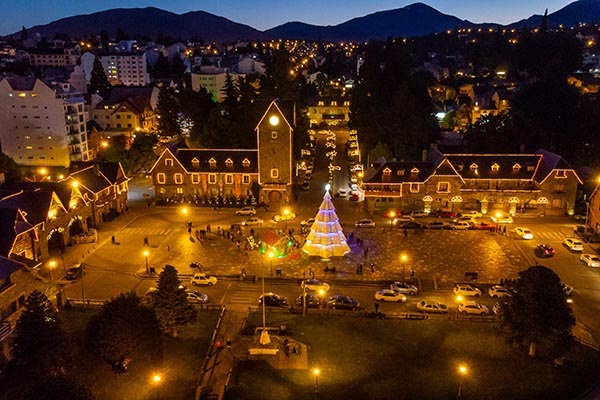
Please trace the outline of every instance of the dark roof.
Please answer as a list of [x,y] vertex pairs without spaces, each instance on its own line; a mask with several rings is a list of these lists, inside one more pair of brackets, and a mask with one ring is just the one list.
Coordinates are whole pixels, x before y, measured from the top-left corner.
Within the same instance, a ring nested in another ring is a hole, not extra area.
[[[208,173],[212,172],[247,173],[258,173],[258,150],[218,149],[180,149],[176,152],[176,156],[179,161],[188,172],[199,172]],[[243,167],[243,160],[247,159],[250,163],[248,167]],[[228,159],[234,162],[230,168],[225,164]],[[209,162],[213,158],[217,163],[212,167]],[[198,160],[198,164],[193,162],[194,159]]]
[[[20,209],[28,222],[34,226],[46,222],[52,199],[53,191],[49,190],[21,191],[14,195],[14,191],[9,189],[5,192],[0,189],[0,209]],[[4,221],[1,217],[0,221]]]
[[537,149],[536,154],[541,156],[541,158],[537,172],[535,176],[536,181],[541,182],[554,170],[558,169],[561,170],[572,170],[569,164],[560,156],[556,154],[542,149]]
[[33,90],[35,84],[38,78],[25,77],[15,76],[5,78],[13,90],[18,90],[29,91]]
[[[451,163],[463,179],[509,179],[532,180],[540,159],[540,155],[530,154],[514,154],[510,155],[504,154],[446,154],[445,156]],[[496,171],[491,170],[494,164],[499,165]],[[518,164],[521,168],[512,168]],[[471,166],[478,166],[472,170]],[[531,171],[529,167],[534,167]]]
[[[369,172],[368,170],[363,183],[416,183],[424,182],[432,173],[435,167],[433,163],[425,161],[387,161],[383,163],[379,163]],[[389,178],[384,177],[384,172],[386,169],[390,169]]]
[[131,98],[138,97],[144,98],[147,102],[152,96],[153,86],[142,86],[138,87],[130,86],[114,86],[111,90],[109,97],[107,99],[100,102],[97,107],[102,107],[106,105],[117,105]]
[[294,115],[295,105],[294,101],[290,100],[284,100],[276,99],[271,101],[265,100],[257,100],[255,103],[255,115],[256,121],[254,125],[256,126],[261,120],[265,114],[268,110],[272,102],[274,101],[281,111],[283,115],[292,128],[295,128],[294,123]]
[[0,255],[0,279],[4,280],[8,277],[13,273],[23,268],[24,264],[14,260],[12,260]]
[[70,168],[71,174],[73,174],[89,168],[94,169],[97,165],[98,172],[102,175],[112,184],[119,184],[129,180],[126,176],[119,162],[114,162],[102,161],[98,162],[92,161],[83,162],[75,161],[77,162],[71,162]]
[[97,169],[92,166],[83,169],[75,172],[65,179],[69,182],[74,180],[78,182],[80,188],[86,189],[92,193],[96,194],[109,187],[113,184]]
[[72,187],[64,181],[60,182],[31,182],[26,181],[22,182],[8,183],[2,186],[2,190],[11,190],[15,192],[21,191],[50,191],[56,193],[59,199],[64,206],[67,207],[70,201],[72,192]]
[[18,208],[0,208],[0,221],[3,221],[0,225],[0,256],[8,257],[12,248],[17,235],[32,228],[32,226],[24,219]]

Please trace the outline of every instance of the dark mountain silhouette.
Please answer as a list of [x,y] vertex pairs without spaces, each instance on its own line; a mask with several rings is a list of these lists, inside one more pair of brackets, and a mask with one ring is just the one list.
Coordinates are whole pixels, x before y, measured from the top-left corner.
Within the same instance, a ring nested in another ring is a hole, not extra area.
[[[555,12],[548,14],[548,27],[557,27],[561,25],[566,27],[575,25],[581,22],[586,23],[600,22],[600,0],[580,0],[569,4],[561,9]],[[510,25],[511,28],[534,27],[540,26],[543,16],[537,14],[525,19],[517,22]],[[539,10],[543,12],[545,10]]]
[[285,39],[290,38],[315,40],[324,39],[335,41],[365,41],[371,39],[385,39],[389,37],[414,37],[461,27],[471,27],[475,25],[470,22],[452,16],[444,14],[422,3],[415,3],[402,8],[374,13],[363,17],[356,18],[334,26],[321,27],[297,22],[289,23],[267,30],[271,36]]
[[[188,12],[180,15],[152,7],[145,8],[115,9],[95,13],[64,18],[45,25],[35,26],[27,29],[31,36],[38,33],[51,40],[57,33],[67,34],[74,40],[106,30],[113,39],[119,29],[132,36],[140,35],[155,39],[160,34],[174,38],[201,40],[205,42],[233,42],[237,40],[267,40],[272,38],[341,41],[365,41],[371,39],[385,39],[389,37],[415,37],[444,31],[449,29],[470,27],[483,28],[502,25],[490,23],[476,24],[440,12],[422,3],[415,3],[402,8],[379,12],[356,18],[334,26],[319,26],[298,22],[289,22],[263,32],[255,29],[203,11]],[[553,27],[558,25],[571,26],[581,22],[600,22],[600,0],[578,0],[555,12],[548,15],[549,26]],[[542,15],[535,15],[510,25],[510,27],[535,27],[541,24]],[[19,36],[20,32],[13,34]]]
[[44,37],[52,39],[56,33],[63,33],[69,35],[72,39],[81,38],[91,34],[98,34],[105,29],[113,39],[119,29],[131,36],[142,35],[155,39],[159,33],[175,39],[179,38],[186,39],[194,38],[209,42],[232,42],[239,39],[260,40],[269,39],[266,34],[249,26],[233,22],[225,18],[202,11],[195,11],[179,15],[153,7],[146,8],[114,9],[86,15],[82,15],[65,18],[44,25],[28,28],[29,36],[39,33]]

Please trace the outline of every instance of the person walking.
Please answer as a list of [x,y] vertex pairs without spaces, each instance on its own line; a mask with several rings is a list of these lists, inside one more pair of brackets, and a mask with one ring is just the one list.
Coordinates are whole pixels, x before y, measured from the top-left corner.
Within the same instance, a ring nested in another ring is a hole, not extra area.
[[375,301],[374,305],[375,313],[378,314],[379,312],[379,302]]
[[111,238],[112,244],[115,244],[116,243],[116,239],[114,235],[113,234]]
[[148,238],[146,237],[144,237],[144,245],[146,248],[149,244]]
[[404,233],[404,237],[407,238],[408,234],[408,231],[405,227],[403,233]]
[[370,264],[371,272],[374,273],[375,271],[375,266],[374,262],[371,262]]
[[369,250],[367,246],[364,250],[364,258],[366,259],[368,256],[368,252]]

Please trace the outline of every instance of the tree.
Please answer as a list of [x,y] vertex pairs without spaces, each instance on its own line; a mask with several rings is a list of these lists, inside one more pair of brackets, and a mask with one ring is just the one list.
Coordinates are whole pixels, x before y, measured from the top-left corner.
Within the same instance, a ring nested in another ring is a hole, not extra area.
[[160,89],[157,105],[157,110],[159,117],[158,129],[165,135],[181,135],[181,130],[178,122],[179,114],[179,105],[172,88],[164,87]]
[[501,306],[499,317],[499,329],[510,345],[528,346],[530,357],[536,357],[538,346],[543,346],[554,358],[564,352],[573,341],[571,330],[575,324],[575,320],[572,310],[566,301],[566,295],[559,277],[549,268],[537,265],[519,273],[518,279],[514,282],[513,293]]
[[62,400],[66,399],[75,400],[94,400],[95,398],[89,389],[68,377],[61,374],[60,376],[52,377],[34,383],[32,388],[27,393],[25,396],[25,400]]
[[105,73],[99,57],[95,56],[92,70],[88,87],[88,91],[91,93],[95,93],[102,97],[103,99],[107,99],[110,93],[112,87]]
[[56,315],[55,308],[45,294],[38,290],[33,290],[27,298],[25,305],[25,309],[16,324],[14,348],[13,353],[15,365],[21,366],[30,374],[37,377],[50,376],[61,374],[70,363],[71,349],[66,334],[62,329]]
[[158,364],[162,362],[162,335],[158,321],[153,311],[141,303],[141,299],[133,292],[119,294],[107,302],[98,313],[91,318],[86,329],[85,340],[86,349],[101,358],[110,365],[115,373],[125,373],[129,362],[139,359],[150,359]]
[[187,299],[186,289],[182,287],[177,271],[172,265],[166,265],[160,275],[158,282],[158,289],[153,298],[154,309],[162,330],[169,333],[174,337],[178,336],[178,331],[181,326],[195,321],[196,317],[196,312]]
[[21,172],[18,166],[12,158],[1,152],[0,153],[0,172],[4,172],[5,176],[5,181],[10,183],[14,182],[18,182],[21,180],[22,176]]

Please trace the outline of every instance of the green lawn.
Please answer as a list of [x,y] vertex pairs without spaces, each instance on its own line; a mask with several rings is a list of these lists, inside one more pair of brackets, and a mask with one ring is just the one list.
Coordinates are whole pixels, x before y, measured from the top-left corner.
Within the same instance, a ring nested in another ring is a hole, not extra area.
[[[494,324],[463,321],[431,320],[418,321],[369,319],[364,317],[347,317],[310,315],[306,317],[274,313],[268,316],[269,326],[285,324],[291,336],[309,346],[309,368],[318,367],[322,371],[319,378],[320,399],[456,399],[459,381],[457,365],[465,362],[470,370],[463,382],[463,399],[572,399],[600,376],[600,354],[578,345],[569,353],[569,364],[564,367],[552,367],[550,360],[532,360],[524,354],[509,348],[494,330]],[[240,362],[235,378],[235,383],[226,399],[261,400],[314,399],[314,377],[310,371],[273,370],[266,362]],[[255,315],[252,322],[260,326],[260,315]]]
[[[112,372],[109,366],[84,350],[82,340],[86,324],[93,312],[98,310],[88,308],[86,311],[75,309],[61,313],[65,329],[79,342],[80,348],[72,374],[75,379],[90,388],[97,400],[109,399],[146,400],[156,397],[157,391],[149,379],[156,368],[147,360],[135,360],[130,364],[126,374],[117,376]],[[177,338],[166,338],[163,365],[159,371],[163,378],[160,388],[160,399],[187,400],[194,398],[196,380],[210,341],[218,316],[218,311],[200,311],[198,315],[198,321],[194,324],[183,328]]]

